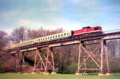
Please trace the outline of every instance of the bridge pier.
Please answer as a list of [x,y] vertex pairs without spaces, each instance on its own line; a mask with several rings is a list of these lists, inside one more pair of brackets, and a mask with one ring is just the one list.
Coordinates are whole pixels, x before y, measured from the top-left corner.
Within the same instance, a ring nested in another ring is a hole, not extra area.
[[24,56],[21,51],[17,50],[17,52],[16,50],[14,54],[15,58],[15,71],[17,72],[23,70],[24,70],[25,66],[25,63]]
[[54,64],[54,58],[52,50],[50,49],[53,49],[48,46],[44,47],[36,48],[36,52],[35,56],[34,65],[33,72],[36,71],[40,72],[38,71],[43,72],[43,74],[47,75],[48,73],[49,75],[49,70],[52,70],[52,74],[56,74]]
[[[80,75],[78,74],[82,75],[83,72],[83,75],[88,75],[88,74],[87,72],[91,70],[92,71],[96,71],[100,70],[98,74],[98,76],[104,76],[105,74],[102,73],[106,73],[106,75],[110,75],[111,75],[109,66],[108,62],[108,58],[106,45],[106,41],[101,38],[102,39],[97,40],[96,38],[96,40],[82,41],[80,39],[79,44],[79,49],[78,64],[78,69],[75,74],[76,75]],[[107,74],[105,70],[107,69]]]

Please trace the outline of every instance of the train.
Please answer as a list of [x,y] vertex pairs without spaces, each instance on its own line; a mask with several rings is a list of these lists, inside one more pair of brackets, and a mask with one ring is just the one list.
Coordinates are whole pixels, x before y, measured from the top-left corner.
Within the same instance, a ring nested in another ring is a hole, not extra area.
[[83,34],[87,34],[97,32],[102,32],[102,27],[100,26],[92,27],[88,26],[86,27],[81,28],[83,29],[73,31],[73,30],[60,33],[55,34],[42,37],[37,38],[30,40],[19,43],[9,46],[5,47],[4,50],[13,49],[14,48],[26,46],[31,45],[37,43],[39,43],[51,41],[55,40],[62,39],[74,36]]

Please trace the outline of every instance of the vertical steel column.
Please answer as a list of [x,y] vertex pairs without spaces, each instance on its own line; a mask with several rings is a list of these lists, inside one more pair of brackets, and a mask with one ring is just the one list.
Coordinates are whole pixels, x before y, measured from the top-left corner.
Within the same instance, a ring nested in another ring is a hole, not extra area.
[[102,38],[101,40],[101,65],[100,72],[98,73],[103,73],[103,53],[104,49],[103,42],[104,42]]
[[49,48],[47,48],[47,56],[46,63],[45,72],[49,72],[47,71],[48,69],[47,70],[48,67],[48,62],[49,52]]
[[52,73],[50,74],[57,74],[55,70],[54,58],[53,49],[51,46],[50,51],[52,59]]
[[85,69],[84,73],[86,73],[87,69],[86,65],[85,56],[84,59],[85,64],[84,65]]
[[81,49],[81,41],[79,41],[79,50],[78,63],[78,69],[75,73],[75,75],[82,75],[82,73],[80,73],[80,66],[81,60],[80,59],[82,50]]
[[15,64],[16,70],[15,70],[17,73],[17,51],[15,54]]
[[21,53],[23,53],[19,51],[18,54],[19,62],[20,70],[22,70],[22,59],[23,61],[22,57]]
[[34,62],[34,66],[33,71],[35,70],[36,64],[37,52],[38,49],[36,47],[36,50]]
[[108,57],[106,44],[106,40],[105,39],[104,44],[105,49],[106,59],[107,69],[107,73],[110,73],[110,70],[108,61]]
[[51,48],[51,52],[50,50],[52,59],[53,67],[53,71],[55,71],[54,62],[54,56],[52,50],[53,52],[53,48]]
[[79,52],[78,63],[78,71],[80,68],[80,62],[81,52],[81,48],[80,44],[81,46],[81,41],[79,41]]

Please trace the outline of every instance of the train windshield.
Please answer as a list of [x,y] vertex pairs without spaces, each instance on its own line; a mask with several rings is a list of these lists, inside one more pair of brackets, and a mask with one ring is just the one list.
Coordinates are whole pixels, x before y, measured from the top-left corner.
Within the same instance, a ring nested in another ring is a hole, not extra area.
[[94,30],[98,30],[98,27],[95,27]]

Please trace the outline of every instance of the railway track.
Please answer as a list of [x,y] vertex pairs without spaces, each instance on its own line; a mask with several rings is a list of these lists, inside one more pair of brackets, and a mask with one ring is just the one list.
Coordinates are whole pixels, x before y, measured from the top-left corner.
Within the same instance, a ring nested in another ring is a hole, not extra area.
[[70,41],[77,40],[84,40],[82,41],[86,40],[90,40],[99,39],[103,38],[107,36],[107,37],[111,35],[115,35],[120,34],[120,32],[104,33],[102,32],[92,32],[94,33],[89,33],[85,34],[77,35],[70,37],[62,39],[55,40],[41,43],[37,43],[30,45],[21,47],[8,50],[9,51],[11,52],[12,51],[25,49],[35,47],[44,45],[45,47],[45,45],[48,46],[48,45],[57,43]]
[[89,33],[77,35],[70,37],[62,39],[55,40],[41,43],[35,43],[31,45],[21,47],[12,49],[8,50],[10,51],[19,50],[33,47],[45,45],[48,45],[56,43],[64,42],[76,40],[85,39],[93,37],[99,36],[103,34],[102,32],[92,32],[94,33]]

